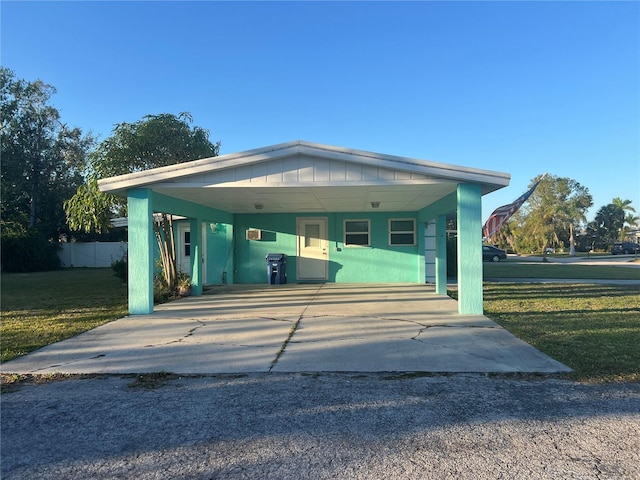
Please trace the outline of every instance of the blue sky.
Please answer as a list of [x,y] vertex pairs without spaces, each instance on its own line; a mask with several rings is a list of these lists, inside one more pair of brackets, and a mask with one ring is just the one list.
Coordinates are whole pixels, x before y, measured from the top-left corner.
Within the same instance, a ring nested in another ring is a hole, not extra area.
[[118,122],[133,122],[148,114],[191,112],[195,124],[211,131],[211,140],[222,142],[221,153],[230,153],[297,139],[510,173],[512,185],[483,198],[483,220],[498,206],[512,202],[525,191],[532,178],[543,173],[573,178],[589,189],[595,201],[587,219],[615,197],[629,198],[640,213],[640,2],[282,2],[18,2],[5,0],[1,4],[1,63],[26,80],[41,79],[58,89],[51,102],[60,110],[64,122],[105,139]]

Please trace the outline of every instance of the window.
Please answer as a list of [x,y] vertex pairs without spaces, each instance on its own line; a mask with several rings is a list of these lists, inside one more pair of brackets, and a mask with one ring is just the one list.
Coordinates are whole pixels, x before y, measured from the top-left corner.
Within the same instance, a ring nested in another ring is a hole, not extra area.
[[320,248],[320,224],[305,223],[304,227],[305,229],[304,246],[307,248]]
[[185,231],[184,234],[184,256],[189,258],[190,254],[190,231]]
[[344,242],[345,246],[370,246],[370,220],[344,220]]
[[389,222],[389,245],[394,246],[415,246],[415,219],[391,219]]

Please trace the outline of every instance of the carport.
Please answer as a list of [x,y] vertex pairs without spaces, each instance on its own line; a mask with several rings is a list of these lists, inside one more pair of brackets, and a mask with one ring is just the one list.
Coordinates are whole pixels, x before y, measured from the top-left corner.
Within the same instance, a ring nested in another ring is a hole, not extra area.
[[[263,283],[265,253],[280,252],[288,256],[289,281],[293,283],[433,283],[437,295],[446,295],[446,218],[455,214],[457,221],[457,272],[459,293],[458,312],[467,315],[482,315],[481,196],[508,185],[510,176],[503,173],[299,141],[295,141],[263,148],[168,166],[100,180],[100,190],[128,198],[129,258],[129,310],[131,314],[148,314],[154,311],[153,299],[154,253],[153,213],[159,212],[186,217],[190,233],[189,252],[193,295],[201,296],[205,284]],[[205,268],[217,271],[214,279],[206,279],[202,273]],[[223,252],[220,259],[214,259],[215,252]]]

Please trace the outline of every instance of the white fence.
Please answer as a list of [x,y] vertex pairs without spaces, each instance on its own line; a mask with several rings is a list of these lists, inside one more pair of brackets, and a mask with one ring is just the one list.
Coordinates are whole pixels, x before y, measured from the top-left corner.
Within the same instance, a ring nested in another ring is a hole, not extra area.
[[85,242],[81,243],[61,243],[62,249],[57,253],[60,259],[63,267],[110,267],[113,261],[122,259],[126,255],[128,246],[127,242]]

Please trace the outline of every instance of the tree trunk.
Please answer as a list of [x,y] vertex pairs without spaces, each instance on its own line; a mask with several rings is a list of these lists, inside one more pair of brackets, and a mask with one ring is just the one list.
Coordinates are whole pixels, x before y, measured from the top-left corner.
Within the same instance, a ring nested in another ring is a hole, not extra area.
[[159,248],[162,265],[162,270],[163,278],[169,290],[175,290],[177,285],[177,277],[176,256],[173,224],[171,216],[162,213],[161,218],[158,222],[154,222],[154,229]]
[[572,222],[570,224],[570,239],[569,237],[570,245],[570,253],[569,251],[570,256],[575,256],[576,254],[575,247],[574,230],[574,226]]

